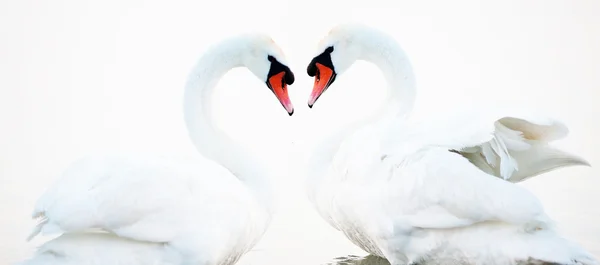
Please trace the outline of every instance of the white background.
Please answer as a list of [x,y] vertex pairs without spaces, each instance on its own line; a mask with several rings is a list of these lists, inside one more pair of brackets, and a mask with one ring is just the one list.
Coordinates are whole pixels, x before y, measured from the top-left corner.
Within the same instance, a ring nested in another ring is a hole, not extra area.
[[[600,87],[600,1],[506,1],[494,5],[476,1],[358,1],[288,0],[231,1],[53,0],[0,0],[0,184],[0,263],[24,258],[45,237],[26,244],[24,240],[34,223],[29,218],[35,200],[69,163],[83,155],[103,151],[138,151],[190,154],[195,151],[188,140],[181,113],[183,85],[190,68],[208,45],[226,36],[249,30],[269,32],[286,53],[298,81],[289,89],[297,112],[289,118],[269,90],[246,69],[232,70],[221,82],[215,100],[220,124],[230,135],[251,145],[280,173],[277,183],[281,194],[280,212],[264,239],[242,262],[260,264],[319,264],[338,256],[363,253],[319,218],[306,202],[302,188],[303,177],[297,163],[299,155],[310,151],[310,144],[321,135],[370,112],[383,98],[383,79],[374,66],[361,62],[341,76],[311,110],[305,105],[313,83],[304,70],[314,54],[316,43],[336,23],[353,20],[364,22],[392,33],[405,49],[413,63],[419,88],[416,113],[424,114],[451,111],[455,106],[489,102],[531,106],[563,120],[570,127],[571,135],[559,145],[588,159],[593,166],[600,165],[598,109],[595,105]],[[559,170],[524,183],[538,195],[566,234],[600,257],[600,210],[596,205],[600,184],[597,168],[576,167]]]

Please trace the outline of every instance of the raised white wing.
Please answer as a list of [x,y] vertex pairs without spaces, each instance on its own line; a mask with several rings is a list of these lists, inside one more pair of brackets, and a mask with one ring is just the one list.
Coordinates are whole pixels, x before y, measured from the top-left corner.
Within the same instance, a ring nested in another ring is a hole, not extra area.
[[[235,228],[227,225],[228,222],[246,223],[247,209],[251,206],[253,199],[239,181],[225,169],[210,161],[199,159],[189,163],[179,163],[165,159],[154,159],[150,158],[136,159],[103,156],[87,158],[73,164],[55,184],[43,194],[36,205],[32,216],[40,221],[31,234],[29,240],[41,232],[45,234],[94,230],[105,230],[127,238],[152,242],[169,242],[194,226],[196,231],[204,231],[208,234],[208,230]],[[212,227],[209,222],[219,223]]]
[[582,158],[551,146],[551,142],[565,138],[568,134],[568,128],[561,122],[551,118],[532,114],[526,111],[511,109],[490,108],[488,112],[475,111],[440,116],[418,125],[410,131],[414,134],[410,138],[419,143],[421,147],[435,146],[444,147],[465,157],[472,163],[484,172],[511,182],[519,182],[546,172],[569,166],[584,165],[589,166],[588,162]]
[[[589,165],[585,160],[550,146],[549,142],[566,137],[568,129],[561,123],[552,119],[528,116],[514,111],[505,112],[497,108],[496,112],[476,113],[448,116],[418,124],[392,124],[382,139],[381,152],[382,165],[390,166],[387,207],[400,218],[414,227],[431,228],[455,228],[486,221],[498,221],[516,224],[522,224],[531,229],[542,228],[551,223],[542,206],[536,197],[526,189],[512,183],[561,167],[576,165]],[[401,199],[393,193],[403,194]],[[408,203],[398,203],[403,200]]]

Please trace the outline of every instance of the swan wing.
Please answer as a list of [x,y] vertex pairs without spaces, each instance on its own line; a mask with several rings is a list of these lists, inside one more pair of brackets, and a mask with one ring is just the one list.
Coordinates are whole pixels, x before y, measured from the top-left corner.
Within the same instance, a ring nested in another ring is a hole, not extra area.
[[379,238],[387,238],[400,236],[416,229],[448,229],[465,227],[482,222],[502,222],[520,225],[529,230],[548,227],[551,223],[538,199],[526,189],[513,183],[488,175],[460,154],[449,152],[447,148],[433,147],[426,147],[407,155],[399,155],[388,153],[385,158],[366,164],[352,160],[344,176],[345,180],[337,190],[332,209],[339,209],[339,213],[334,214],[338,223],[348,226],[349,232],[357,225],[370,231],[367,233]]
[[227,170],[210,161],[199,160],[194,163],[177,163],[163,159],[139,158],[134,159],[119,157],[102,156],[83,159],[75,163],[65,171],[62,177],[40,197],[31,216],[39,221],[29,237],[31,239],[40,233],[47,234],[93,230],[103,230],[131,239],[154,242],[168,242],[180,234],[193,220],[196,225],[204,225],[202,220],[223,219],[218,216],[214,218],[192,218],[196,215],[234,215],[237,207],[245,205],[244,200],[245,189],[241,188]]
[[[363,160],[356,160],[357,156],[352,156],[338,174],[341,180],[336,188],[332,199],[331,214],[335,222],[352,236],[357,226],[370,231],[366,232],[379,238],[395,237],[415,229],[448,229],[464,227],[483,222],[502,222],[521,225],[528,230],[547,228],[551,223],[537,197],[526,189],[500,178],[490,176],[459,154],[451,152],[446,148],[433,146],[421,149],[408,155],[398,155],[389,153],[366,164]],[[373,156],[373,150],[364,150]],[[357,155],[352,151],[350,155]]]
[[461,115],[441,116],[418,123],[391,123],[389,127],[382,126],[384,131],[380,147],[380,170],[388,171],[387,178],[377,180],[388,182],[383,185],[390,199],[385,203],[392,211],[391,215],[401,215],[399,220],[410,220],[408,226],[427,228],[450,228],[466,226],[479,222],[494,221],[523,224],[532,229],[543,228],[551,223],[538,199],[526,189],[512,183],[561,167],[576,165],[588,165],[585,160],[550,146],[551,142],[565,137],[568,133],[566,126],[557,120],[517,110],[493,109],[489,112],[472,112]]
[[487,112],[476,109],[466,112],[448,115],[441,115],[424,123],[420,124],[414,132],[422,135],[424,137],[414,137],[423,146],[434,146],[445,147],[463,156],[480,169],[490,175],[512,182],[520,182],[529,178],[560,168],[579,165],[590,165],[585,159],[552,146],[552,142],[565,138],[568,134],[568,128],[561,122],[553,118],[537,115],[533,112],[520,109],[490,108]]
[[441,148],[431,148],[415,154],[412,162],[404,166],[394,167],[392,171],[394,181],[403,181],[388,186],[392,189],[396,189],[402,185],[407,185],[406,180],[399,179],[408,175],[414,176],[412,184],[413,190],[408,195],[407,201],[413,204],[402,205],[403,220],[408,220],[410,226],[424,228],[453,228],[466,226],[481,222],[496,221],[525,225],[532,229],[542,228],[549,224],[550,220],[546,215],[542,205],[534,194],[522,187],[498,178],[491,177],[459,154],[453,153]]

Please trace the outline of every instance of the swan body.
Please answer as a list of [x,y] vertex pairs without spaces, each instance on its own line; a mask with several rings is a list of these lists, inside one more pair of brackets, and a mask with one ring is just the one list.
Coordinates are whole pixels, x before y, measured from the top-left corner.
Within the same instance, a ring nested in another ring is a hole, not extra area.
[[558,168],[577,165],[589,165],[585,160],[551,146],[551,142],[565,137],[568,132],[566,126],[557,120],[523,111],[498,108],[474,109],[467,113],[453,113],[416,121],[409,116],[415,97],[415,79],[407,57],[395,41],[384,33],[363,25],[345,24],[336,27],[320,42],[318,52],[307,69],[308,74],[315,77],[315,84],[308,103],[311,108],[326,89],[356,60],[365,60],[376,64],[383,73],[389,85],[389,100],[372,115],[332,135],[321,143],[309,161],[308,196],[321,216],[331,225],[342,232],[349,240],[369,253],[389,260],[392,265],[411,264],[433,264],[441,259],[447,264],[537,264],[545,262],[555,264],[599,264],[592,255],[559,235],[539,200],[526,189],[515,184],[526,179]]
[[268,227],[273,211],[272,192],[268,184],[269,173],[252,154],[212,125],[210,110],[211,92],[222,75],[234,67],[245,66],[266,83],[290,114],[294,112],[287,93],[287,85],[293,83],[293,74],[285,64],[283,54],[270,37],[259,34],[248,34],[222,41],[207,51],[191,73],[186,88],[184,105],[186,122],[191,138],[201,155],[184,160],[157,156],[129,155],[101,155],[84,158],[72,164],[57,182],[44,193],[36,203],[33,215],[39,222],[30,235],[29,240],[39,234],[64,234],[58,238],[43,245],[33,258],[23,263],[24,265],[53,264],[155,264],[223,265],[233,264],[256,244]]

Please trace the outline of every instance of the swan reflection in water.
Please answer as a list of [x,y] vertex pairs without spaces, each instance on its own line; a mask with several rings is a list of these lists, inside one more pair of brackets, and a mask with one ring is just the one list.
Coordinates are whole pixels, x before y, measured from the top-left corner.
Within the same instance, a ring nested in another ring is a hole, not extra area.
[[[372,255],[364,256],[349,255],[347,256],[334,258],[332,261],[322,264],[325,265],[391,265],[386,259]],[[462,261],[454,260],[429,260],[422,262],[413,264],[417,265],[470,265],[470,263]],[[529,259],[529,260],[520,262],[514,265],[558,265],[557,263],[545,262],[537,260]]]
[[373,255],[363,256],[349,255],[347,256],[334,258],[333,260],[322,265],[391,265],[386,259],[382,258]]

